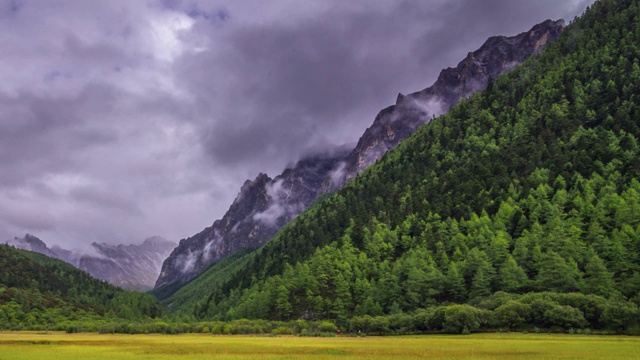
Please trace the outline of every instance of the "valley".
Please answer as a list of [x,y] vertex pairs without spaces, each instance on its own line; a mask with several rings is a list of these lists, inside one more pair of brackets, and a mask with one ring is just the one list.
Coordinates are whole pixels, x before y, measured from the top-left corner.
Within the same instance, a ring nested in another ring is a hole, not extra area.
[[[640,184],[640,0],[598,0],[572,21],[547,20],[515,36],[492,36],[455,66],[441,71],[435,84],[418,92],[398,95],[395,104],[381,110],[356,144],[307,153],[274,178],[262,173],[245,183],[224,216],[196,234],[175,243],[156,236],[132,245],[92,242],[85,254],[51,246],[29,233],[0,246],[0,360],[39,358],[173,358],[196,359],[215,357],[243,359],[268,358],[477,359],[640,359]],[[207,206],[221,206],[210,187],[219,179],[201,176],[189,186],[204,194]],[[105,201],[109,206],[141,216],[137,209],[105,194],[90,194],[84,189],[82,201]],[[180,135],[193,141],[195,132],[186,131]],[[202,13],[191,8],[188,16],[203,17]],[[174,135],[178,130],[165,127],[161,130]],[[177,216],[164,222],[186,220]],[[182,111],[180,116],[203,110]],[[177,92],[186,99],[194,94]]]

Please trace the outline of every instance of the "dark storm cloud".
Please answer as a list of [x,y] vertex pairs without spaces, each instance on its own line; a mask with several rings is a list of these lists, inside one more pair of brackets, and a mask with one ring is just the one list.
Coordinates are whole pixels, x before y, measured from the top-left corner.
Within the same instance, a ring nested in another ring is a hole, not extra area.
[[120,212],[124,212],[130,215],[140,215],[141,211],[138,206],[134,203],[135,199],[129,199],[121,197],[109,191],[96,189],[93,187],[83,186],[72,189],[69,194],[71,198],[82,203],[87,203],[93,206],[106,209],[113,209]]
[[240,164],[267,165],[272,172],[308,149],[326,141],[336,144],[355,141],[373,119],[377,111],[393,102],[397,93],[416,91],[428,86],[434,81],[440,69],[457,64],[468,52],[477,49],[490,35],[512,35],[529,29],[534,25],[549,18],[557,19],[575,13],[577,7],[571,2],[560,4],[555,0],[528,1],[520,0],[461,0],[457,1],[399,2],[391,6],[368,6],[364,2],[350,7],[329,7],[312,18],[286,22],[253,23],[230,31],[220,38],[220,28],[209,28],[211,38],[225,45],[222,50],[217,46],[181,60],[177,65],[179,76],[197,97],[201,110],[210,120],[203,135],[206,147],[215,162],[229,166]]
[[[398,17],[373,12],[349,13],[329,11],[295,26],[281,24],[251,25],[231,32],[223,41],[229,45],[229,50],[223,53],[213,50],[185,59],[179,64],[181,77],[197,96],[204,107],[204,112],[214,119],[204,137],[208,148],[216,162],[231,164],[240,162],[277,164],[294,159],[307,147],[312,146],[325,137],[334,138],[334,143],[357,140],[357,133],[364,129],[362,125],[371,120],[376,107],[384,106],[395,94],[403,79],[395,75],[399,66],[413,66],[406,53],[405,33],[390,30],[410,22],[405,18],[410,15],[397,10]],[[223,69],[229,74],[221,74],[218,69]],[[350,115],[367,119],[351,119]]]
[[[22,209],[11,208],[9,209],[0,209],[0,226],[7,226],[18,227],[24,229],[28,229],[35,232],[52,231],[56,230],[56,225],[52,218],[47,216],[43,216],[42,213],[35,213],[31,211],[26,211]],[[9,237],[2,238],[3,242],[11,238]],[[23,234],[14,234],[18,236]]]
[[5,186],[26,180],[48,171],[62,171],[74,166],[74,153],[90,147],[103,145],[115,142],[114,128],[102,127],[90,121],[91,115],[98,111],[106,111],[115,96],[113,90],[97,85],[88,87],[76,97],[63,99],[46,97],[30,94],[22,94],[16,97],[0,96],[0,142],[3,150],[0,154],[0,160],[5,170],[0,172],[0,180]]
[[422,59],[428,60],[430,53],[460,53],[460,45],[451,45],[457,43],[462,45],[471,44],[478,44],[489,36],[500,35],[513,35],[527,30],[537,23],[549,19],[555,20],[562,19],[568,22],[583,11],[593,0],[562,1],[552,0],[539,0],[535,1],[517,0],[508,1],[502,0],[455,0],[450,2],[441,10],[439,24],[426,33],[422,43],[427,45],[415,50],[421,53]]
[[267,171],[272,177],[301,155],[356,141],[381,108],[393,103],[398,92],[413,92],[431,85],[441,68],[454,65],[491,35],[514,35],[548,18],[569,20],[592,1],[522,0],[341,1],[301,2],[297,0],[264,1],[260,0],[228,1],[167,0],[147,1],[0,0],[0,41],[6,51],[0,52],[0,219],[0,240],[30,232],[53,244],[77,246],[95,241],[132,243],[156,233],[177,241],[209,225],[228,208],[245,179]]

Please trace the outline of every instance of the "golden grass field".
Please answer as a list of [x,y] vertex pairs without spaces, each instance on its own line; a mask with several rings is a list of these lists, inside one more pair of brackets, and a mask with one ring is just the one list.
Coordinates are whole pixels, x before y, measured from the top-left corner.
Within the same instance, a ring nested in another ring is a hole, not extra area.
[[582,359],[640,359],[640,337],[518,334],[479,334],[468,336],[447,336],[443,335],[380,337],[340,337],[330,338],[219,336],[194,334],[176,335],[110,335],[22,332],[0,332],[0,360],[27,359],[61,359],[65,360],[86,359],[315,359]]

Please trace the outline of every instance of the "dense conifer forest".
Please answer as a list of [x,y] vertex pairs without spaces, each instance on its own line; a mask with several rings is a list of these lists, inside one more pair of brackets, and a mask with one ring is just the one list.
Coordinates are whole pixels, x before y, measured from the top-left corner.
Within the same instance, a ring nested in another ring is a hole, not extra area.
[[0,323],[6,328],[35,328],[84,319],[98,323],[110,318],[122,325],[98,328],[84,324],[80,329],[126,332],[331,333],[338,329],[355,333],[466,332],[502,330],[638,332],[640,293],[640,0],[600,0],[568,26],[558,41],[508,74],[494,80],[488,88],[423,127],[337,193],[327,195],[283,229],[263,248],[238,254],[216,264],[182,288],[155,292],[167,311],[160,321],[160,307],[150,296],[121,291],[61,263],[4,246],[0,247]]
[[85,329],[96,331],[101,324],[118,321],[140,321],[158,317],[163,311],[153,296],[120,289],[105,282],[93,278],[84,272],[62,261],[33,252],[18,249],[5,245],[0,245],[0,329],[54,329],[65,330],[72,329],[72,323],[92,324]]
[[323,199],[280,232],[270,243],[253,253],[219,263],[165,301],[175,313],[201,320],[266,319],[285,321],[296,319],[327,319],[339,325],[385,332],[390,316],[420,317],[414,329],[456,331],[503,327],[626,329],[637,321],[640,285],[640,126],[640,1],[607,0],[598,2],[567,28],[559,41],[507,75],[496,79],[488,88],[427,125],[342,190]]

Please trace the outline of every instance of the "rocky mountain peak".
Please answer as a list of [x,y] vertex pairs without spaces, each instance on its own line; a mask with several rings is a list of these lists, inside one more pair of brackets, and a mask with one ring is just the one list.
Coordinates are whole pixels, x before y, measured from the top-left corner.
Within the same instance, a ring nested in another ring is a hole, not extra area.
[[42,240],[37,237],[27,233],[23,238],[15,237],[13,239],[6,242],[7,244],[22,249],[37,252],[48,256],[55,257],[55,252],[46,245]]
[[279,229],[293,219],[315,201],[321,194],[339,189],[359,173],[412,134],[420,126],[447,111],[461,100],[486,87],[490,80],[511,69],[556,39],[564,27],[564,22],[548,20],[533,27],[530,31],[512,37],[498,36],[489,38],[480,49],[469,53],[456,67],[442,70],[436,82],[430,87],[408,95],[398,94],[395,104],[380,111],[373,123],[360,138],[355,148],[345,151],[328,152],[323,155],[306,157],[273,179],[261,173],[253,181],[247,180],[241,188],[240,193],[224,216],[196,235],[181,241],[164,263],[155,288],[177,288],[171,285],[185,283],[216,262],[241,249],[261,247],[274,236]]
[[37,237],[27,233],[22,239],[15,237],[14,240],[23,241],[29,244],[33,247],[48,248],[46,244],[40,239]]
[[145,239],[141,244],[122,244],[114,245],[103,243],[92,243],[92,251],[80,257],[78,267],[98,278],[127,289],[148,290],[152,288],[161,269],[162,263],[175,247],[176,243],[157,236]]
[[223,218],[215,221],[212,225],[192,237],[181,240],[178,246],[164,263],[159,277],[156,283],[156,288],[176,283],[183,283],[191,279],[209,266],[241,249],[260,247],[274,236],[277,230],[293,219],[305,209],[326,189],[333,188],[331,175],[338,170],[338,166],[346,157],[347,151],[342,148],[331,152],[318,153],[306,156],[274,179],[261,172],[254,180],[246,180],[238,195]]
[[65,249],[59,246],[48,247],[46,243],[33,235],[26,234],[24,238],[16,237],[6,243],[22,249],[33,251],[62,260],[85,271],[94,277],[124,288],[136,290],[148,290],[152,288],[159,273],[164,260],[177,244],[157,236],[146,239],[139,245],[132,244],[128,245],[123,244],[115,245],[93,242],[89,248],[81,251]]
[[500,36],[490,37],[478,50],[471,52],[456,66],[442,70],[434,84],[426,89],[407,95],[399,94],[395,105],[384,109],[377,115],[372,126],[367,129],[348,158],[342,183],[343,185],[410,135],[420,126],[447,111],[461,100],[485,88],[491,80],[512,69],[532,55],[536,54],[545,46],[559,37],[565,25],[563,20],[548,20],[534,26],[531,30],[512,37]]

